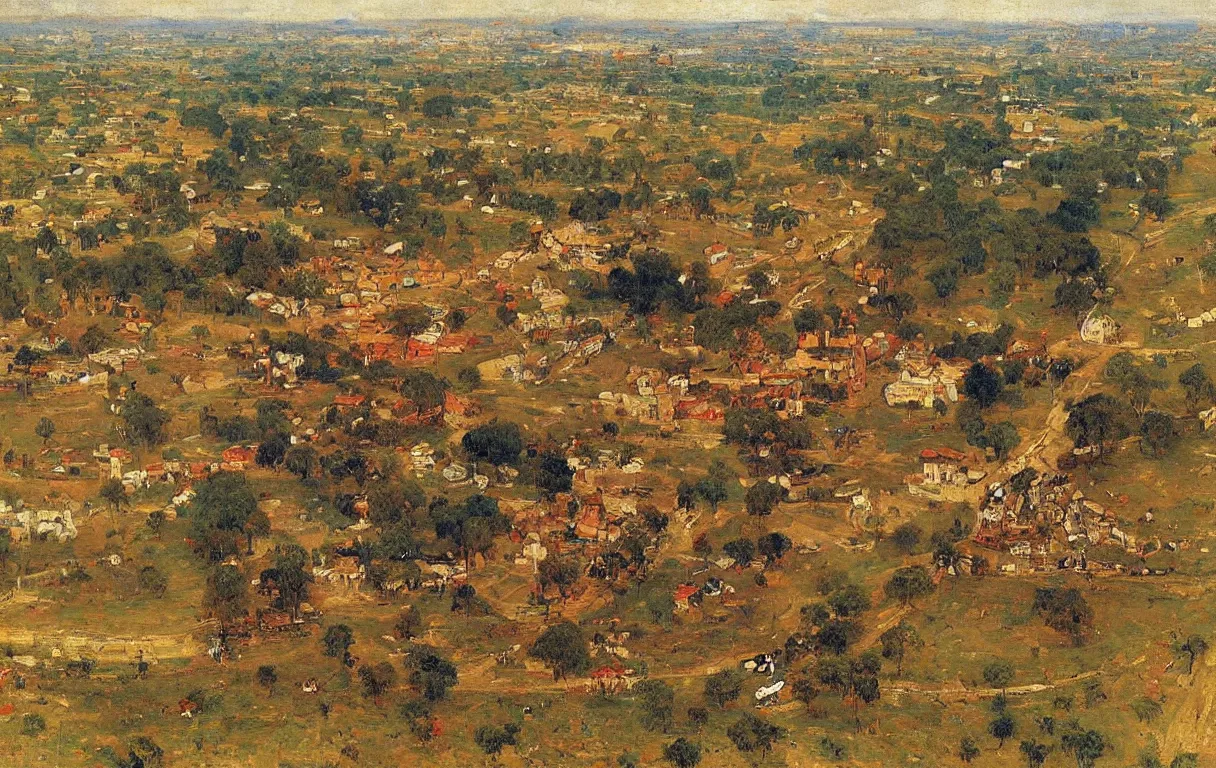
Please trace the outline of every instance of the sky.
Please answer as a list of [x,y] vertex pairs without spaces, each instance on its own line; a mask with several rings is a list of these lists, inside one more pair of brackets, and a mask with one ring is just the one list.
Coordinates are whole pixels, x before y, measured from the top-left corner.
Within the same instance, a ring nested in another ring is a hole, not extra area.
[[467,0],[0,0],[0,18],[11,21],[79,16],[98,19],[151,18],[195,20],[214,19],[243,19],[282,22],[311,22],[347,19],[371,22],[395,20],[457,18],[519,18],[533,20],[572,17],[613,20],[749,21],[753,20],[866,21],[1072,22],[1077,23],[1187,19],[1216,22],[1216,0],[1182,0],[1153,4],[1138,0],[919,0],[896,2],[889,0],[491,0],[487,1]]

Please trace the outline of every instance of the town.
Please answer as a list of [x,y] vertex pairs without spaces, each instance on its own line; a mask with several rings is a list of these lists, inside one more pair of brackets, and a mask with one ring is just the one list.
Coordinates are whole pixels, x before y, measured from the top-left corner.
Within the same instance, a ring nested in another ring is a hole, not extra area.
[[811,23],[629,24],[530,21],[291,24],[80,20],[0,31],[0,415],[0,764],[116,767],[433,765],[592,766],[1062,765],[1197,768],[1216,759],[1210,714],[1215,617],[1207,593],[1216,502],[1216,299],[1216,33],[1201,24],[888,25]]

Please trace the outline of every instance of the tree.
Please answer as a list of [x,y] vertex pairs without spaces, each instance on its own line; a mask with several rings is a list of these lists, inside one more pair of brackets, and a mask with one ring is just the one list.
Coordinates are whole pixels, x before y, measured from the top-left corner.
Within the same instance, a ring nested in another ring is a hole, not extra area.
[[248,605],[248,581],[240,569],[234,566],[216,565],[209,571],[206,582],[203,601],[207,615],[216,619],[219,625],[221,637],[225,635],[228,626],[237,619],[245,616]]
[[246,540],[246,554],[253,558],[253,543],[254,537],[266,536],[270,536],[270,517],[263,509],[259,508],[253,510],[253,514],[250,514],[248,520],[244,521],[244,540]]
[[1025,759],[1028,768],[1041,768],[1045,762],[1051,751],[1051,747],[1046,744],[1040,743],[1033,739],[1023,740],[1020,745],[1020,751]]
[[271,665],[260,665],[257,670],[257,675],[258,683],[268,690],[269,695],[273,695],[273,688],[278,679],[275,666]]
[[529,650],[529,655],[550,666],[555,680],[564,679],[571,674],[582,674],[590,667],[591,661],[587,646],[587,642],[580,628],[570,621],[562,621],[547,628],[537,639]]
[[674,692],[670,686],[661,680],[649,679],[641,682],[634,688],[641,710],[641,719],[643,726],[649,730],[667,732],[674,721]]
[[290,612],[293,619],[297,617],[301,603],[307,599],[309,585],[313,580],[311,569],[311,558],[308,552],[298,544],[288,544],[278,551],[273,562],[273,568],[275,572],[275,581],[278,587],[281,600]]
[[542,587],[556,586],[563,600],[567,599],[570,589],[576,584],[583,570],[577,559],[572,556],[563,556],[551,555],[539,564],[539,577]]
[[1145,365],[1129,351],[1122,351],[1112,356],[1104,368],[1104,376],[1122,391],[1138,416],[1143,416],[1150,404],[1152,392],[1166,388],[1165,382],[1156,379],[1147,372]]
[[1210,405],[1216,402],[1216,386],[1206,371],[1202,363],[1196,363],[1178,375],[1178,382],[1183,387],[1187,401],[1188,409],[1195,411],[1206,405]]
[[1007,713],[1001,713],[990,722],[988,728],[988,733],[1000,743],[998,748],[1002,748],[1006,740],[1012,738],[1016,732],[1016,724],[1012,717]]
[[484,603],[477,595],[476,589],[471,584],[466,583],[458,585],[453,592],[451,607],[452,612],[462,611],[466,616],[471,615],[473,611],[479,609],[480,605]]
[[517,737],[521,727],[514,723],[508,723],[500,727],[489,725],[478,727],[474,734],[474,741],[483,751],[487,755],[495,759],[502,751],[505,746],[517,744]]
[[983,668],[982,675],[988,686],[995,689],[1000,689],[1003,693],[1013,679],[1015,674],[1014,666],[1009,662],[1002,660],[998,660],[989,663]]
[[141,592],[146,592],[158,598],[162,597],[167,590],[168,580],[166,576],[158,569],[152,565],[142,566],[137,575],[137,581],[138,587]]
[[727,729],[727,735],[738,751],[747,755],[758,753],[762,756],[767,755],[771,750],[775,742],[784,736],[786,732],[783,728],[772,724],[750,712],[745,714]]
[[35,237],[34,243],[36,252],[40,251],[49,255],[59,245],[58,237],[51,227],[44,225],[39,231]]
[[574,472],[563,455],[554,451],[547,450],[539,454],[535,463],[535,485],[541,496],[546,499],[552,499],[559,493],[565,493],[571,491]]
[[304,444],[298,444],[288,448],[283,457],[284,465],[288,471],[300,476],[301,481],[307,480],[317,468],[317,452],[312,446]]
[[452,662],[440,655],[436,649],[425,646],[415,646],[405,660],[404,664],[408,674],[408,683],[426,700],[433,703],[444,700],[447,696],[448,690],[458,682],[458,669]]
[[989,285],[994,297],[999,301],[1006,302],[1016,289],[1018,273],[1017,268],[1011,262],[1001,262],[989,273]]
[[421,614],[417,607],[411,605],[403,609],[393,627],[394,636],[401,640],[410,640],[418,635],[423,623]]
[[1149,190],[1141,197],[1140,205],[1143,210],[1154,215],[1158,221],[1163,221],[1169,213],[1173,211],[1175,207],[1166,194],[1160,191],[1154,190]]
[[111,505],[113,511],[116,515],[120,510],[122,505],[127,504],[127,497],[125,487],[121,481],[116,479],[110,479],[104,484],[99,492],[99,496]]
[[85,354],[93,354],[99,352],[104,349],[109,342],[109,335],[99,326],[95,324],[89,326],[82,334],[78,341],[77,345],[80,351]]
[[843,654],[858,637],[861,628],[859,622],[848,619],[833,618],[824,622],[815,638],[815,644],[820,651],[837,655]]
[[761,481],[754,484],[747,491],[745,495],[745,505],[748,514],[754,516],[765,516],[770,515],[785,495],[784,489],[777,483]]
[[388,481],[375,484],[367,494],[368,518],[370,522],[382,528],[387,528],[402,522],[412,526],[413,520],[411,514],[414,510],[423,508],[426,502],[425,494],[416,483],[405,481]]
[[44,445],[52,437],[56,430],[54,422],[49,418],[44,416],[40,418],[35,428],[35,434],[42,438]]
[[761,297],[770,295],[773,291],[773,285],[765,271],[757,268],[752,270],[745,276],[745,280],[748,286],[756,295]]
[[704,695],[707,702],[721,709],[738,698],[742,691],[742,678],[736,671],[727,669],[716,673],[707,678],[704,687]]
[[1042,617],[1047,626],[1070,637],[1076,646],[1084,643],[1093,625],[1093,612],[1078,588],[1036,588],[1032,608],[1033,612]]
[[1147,447],[1151,456],[1157,458],[1168,452],[1175,442],[1177,434],[1175,429],[1173,416],[1167,413],[1159,411],[1149,411],[1144,414],[1140,429],[1141,443],[1141,450]]
[[790,538],[779,532],[773,532],[760,537],[757,541],[757,552],[765,559],[766,567],[780,561],[793,546]]
[[455,97],[450,94],[440,94],[427,99],[422,106],[422,113],[425,117],[433,119],[447,118],[455,116],[456,105],[457,105]]
[[908,652],[923,646],[923,641],[914,627],[908,621],[902,620],[895,626],[885,631],[879,638],[884,658],[895,660],[897,664],[897,676],[902,674],[902,664]]
[[712,511],[716,514],[719,505],[729,497],[725,481],[719,477],[710,476],[701,479],[696,484],[696,492],[710,507]]
[[694,706],[687,709],[687,715],[689,722],[697,728],[698,732],[709,722],[709,713],[706,708],[698,706]]
[[908,555],[912,554],[917,548],[923,533],[921,527],[912,522],[908,522],[902,524],[896,528],[892,535],[892,542],[898,550]]
[[1070,314],[1079,320],[1095,305],[1094,290],[1092,282],[1087,279],[1064,278],[1057,286],[1054,293],[1053,309],[1061,312]]
[[728,542],[722,546],[722,550],[725,555],[734,559],[736,564],[742,567],[748,566],[755,557],[756,551],[756,547],[752,540],[744,538],[740,538]]
[[1068,418],[1065,424],[1065,431],[1074,441],[1077,448],[1092,447],[1098,451],[1111,442],[1128,437],[1131,431],[1126,407],[1109,395],[1099,393],[1086,398],[1068,408]]
[[215,562],[239,553],[241,536],[248,536],[247,525],[258,509],[256,498],[242,473],[222,472],[195,486],[196,494],[190,505],[189,512],[191,526],[189,536],[196,552]]
[[148,446],[160,444],[165,438],[164,430],[170,421],[170,416],[156,405],[152,398],[140,392],[127,393],[126,399],[121,408],[121,415],[126,425],[129,437]]
[[822,657],[814,667],[814,673],[821,684],[841,694],[842,699],[852,699],[855,720],[860,726],[859,709],[861,704],[869,704],[880,699],[880,690],[878,676],[881,670],[881,658],[876,651],[868,651],[855,658],[835,657]]
[[497,499],[481,494],[474,494],[466,499],[464,504],[458,505],[447,504],[432,508],[431,515],[435,525],[436,536],[452,541],[464,557],[466,569],[471,569],[474,554],[485,554],[493,545],[493,536],[509,531],[511,521],[499,511]]
[[795,330],[799,333],[815,333],[820,331],[827,327],[827,321],[823,312],[818,308],[811,305],[801,307],[794,315],[793,322]]
[[809,712],[810,711],[814,700],[818,697],[820,691],[813,678],[808,675],[803,675],[794,679],[791,685],[791,689],[794,699],[804,704]]
[[956,293],[959,285],[960,267],[957,262],[943,262],[931,270],[926,278],[933,287],[938,298],[943,300],[947,299]]
[[406,337],[413,336],[427,330],[433,324],[430,312],[426,307],[420,304],[405,304],[392,311],[388,316],[391,332],[396,335]]
[[855,584],[849,583],[832,592],[828,597],[827,602],[837,617],[855,617],[870,609],[872,604],[869,594],[866,590]]
[[984,433],[984,444],[992,450],[998,460],[1005,460],[1021,441],[1016,425],[1009,420],[988,426]]
[[402,704],[399,711],[400,715],[406,722],[412,734],[424,743],[429,742],[436,734],[436,721],[432,713],[432,706],[423,699],[415,699]]
[[341,133],[341,140],[343,145],[348,146],[357,146],[362,143],[364,135],[362,127],[356,124],[349,124]]
[[677,768],[696,768],[701,759],[702,751],[700,744],[694,743],[683,737],[681,737],[663,747],[663,758]]
[[1003,387],[1003,378],[997,371],[982,363],[977,362],[973,364],[964,376],[963,389],[965,395],[979,405],[982,410],[994,405],[1000,397]]
[[145,524],[151,533],[159,540],[164,526],[167,520],[164,510],[157,509],[150,512]]
[[386,141],[377,145],[375,149],[375,154],[381,161],[386,168],[391,165],[397,156],[396,151],[391,142]]
[[887,596],[898,600],[908,606],[914,599],[933,592],[934,586],[930,574],[923,566],[910,566],[898,569],[884,587]]
[[357,671],[362,687],[364,697],[372,699],[379,707],[381,697],[392,688],[396,681],[396,673],[390,662],[384,661],[373,665],[365,664],[360,666]]
[[258,466],[272,468],[276,468],[284,461],[285,455],[291,446],[290,436],[283,432],[274,432],[265,437],[259,444],[254,458]]
[[488,423],[471,429],[462,437],[461,444],[467,454],[472,458],[488,460],[494,465],[515,464],[523,448],[523,442],[519,425],[512,422],[494,420]]
[[346,659],[349,653],[349,649],[355,642],[353,631],[347,625],[341,624],[328,626],[322,638],[323,652],[327,657]]
[[1093,768],[1097,760],[1102,757],[1110,745],[1100,732],[1093,730],[1082,731],[1078,729],[1064,734],[1061,740],[1061,749],[1074,757],[1078,768]]
[[477,389],[482,383],[482,378],[478,368],[471,366],[466,366],[461,368],[457,375],[457,380],[464,391],[471,391]]
[[690,510],[694,508],[696,503],[696,485],[687,479],[682,479],[678,482],[676,493],[677,507],[686,510]]
[[975,760],[980,754],[980,750],[978,746],[971,737],[963,737],[960,742],[958,753],[959,758],[964,762],[969,764]]

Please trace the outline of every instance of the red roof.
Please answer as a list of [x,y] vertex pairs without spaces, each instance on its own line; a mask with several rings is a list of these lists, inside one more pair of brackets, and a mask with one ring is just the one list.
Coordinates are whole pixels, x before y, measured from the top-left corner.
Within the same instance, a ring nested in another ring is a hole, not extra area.
[[470,408],[468,404],[446,389],[444,395],[444,408],[447,413],[451,413],[455,415],[465,415],[470,412]]
[[222,451],[222,457],[225,462],[233,463],[253,461],[256,455],[256,451],[254,448],[242,446],[233,446]]
[[592,671],[589,675],[594,679],[604,679],[622,677],[627,674],[626,670],[622,667],[618,665],[612,666],[605,666]]
[[920,453],[922,459],[930,460],[934,459],[941,458],[957,461],[961,461],[965,459],[966,455],[960,452],[947,448],[940,448],[938,449],[925,449]]
[[677,587],[674,593],[674,598],[677,602],[686,600],[699,591],[699,588],[693,585],[684,584]]

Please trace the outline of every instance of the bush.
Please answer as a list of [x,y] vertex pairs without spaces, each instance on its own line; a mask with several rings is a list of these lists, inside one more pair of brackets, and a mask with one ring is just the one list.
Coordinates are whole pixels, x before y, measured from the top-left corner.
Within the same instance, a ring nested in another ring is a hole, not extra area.
[[44,719],[41,715],[34,713],[25,713],[22,718],[21,734],[27,736],[37,736],[46,730],[46,723]]
[[725,670],[712,675],[706,679],[704,693],[706,701],[722,709],[729,703],[734,701],[740,696],[742,689],[742,678],[738,673],[732,670]]

